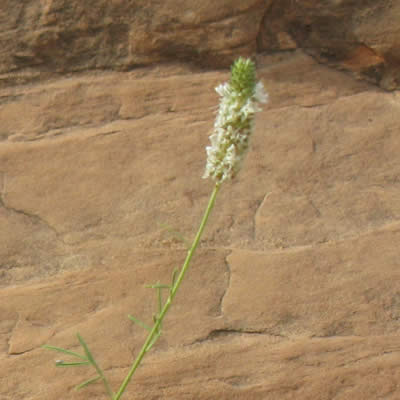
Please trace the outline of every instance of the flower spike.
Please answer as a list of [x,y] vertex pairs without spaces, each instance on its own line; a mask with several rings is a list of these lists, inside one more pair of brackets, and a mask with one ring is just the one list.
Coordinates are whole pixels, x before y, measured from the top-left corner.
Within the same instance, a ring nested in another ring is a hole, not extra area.
[[220,85],[215,89],[221,97],[219,109],[214,125],[214,130],[210,137],[211,146],[206,147],[207,157],[206,169],[203,178],[211,177],[217,184],[221,184],[225,180],[234,178],[240,170],[243,159],[249,146],[249,141],[254,125],[254,117],[255,113],[261,110],[257,103],[266,103],[268,100],[268,96],[264,89],[262,82],[256,83],[255,65],[250,59],[246,59],[239,57],[234,63],[231,69],[231,77],[229,82]]

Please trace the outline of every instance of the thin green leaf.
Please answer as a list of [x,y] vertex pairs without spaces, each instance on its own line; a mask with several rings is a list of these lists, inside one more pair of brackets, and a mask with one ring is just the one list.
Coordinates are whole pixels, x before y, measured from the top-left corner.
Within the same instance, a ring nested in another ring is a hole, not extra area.
[[176,238],[180,241],[185,244],[187,248],[190,248],[190,244],[180,232],[174,229],[170,226],[166,224],[160,223],[159,222],[159,226],[170,233],[172,236]]
[[47,349],[60,352],[69,355],[74,356],[83,360],[87,361],[87,358],[84,356],[66,349],[48,345],[44,345],[40,347]]
[[158,300],[158,310],[160,314],[163,306],[162,303],[162,296],[161,292],[162,290],[161,288],[157,288]]
[[84,382],[80,384],[75,387],[75,390],[79,390],[89,385],[90,384],[95,382],[101,379],[100,375],[99,377],[98,375],[97,377],[89,379],[90,380],[84,381]]
[[75,366],[90,365],[89,361],[75,362],[65,362],[61,360],[61,362],[56,362],[56,367],[66,367]]
[[157,332],[153,337],[151,341],[147,347],[146,350],[147,353],[152,347],[158,339],[159,338],[161,334],[161,330]]
[[176,267],[173,271],[172,276],[172,283],[170,287],[171,290],[175,284],[176,278],[178,273],[178,269]]
[[155,283],[157,284],[145,285],[146,288],[159,289],[169,289],[171,288],[170,285],[165,284]]
[[148,331],[151,331],[152,328],[146,324],[142,322],[142,321],[131,315],[128,315],[128,318],[133,322],[140,326]]
[[80,336],[78,332],[77,335],[79,341],[83,348],[87,358],[90,363],[94,366],[96,366],[97,365],[87,345],[81,336]]
[[109,395],[112,400],[114,398],[114,394],[110,386],[108,381],[105,376],[104,373],[100,367],[96,362],[87,345],[78,332],[77,335],[78,339],[82,346],[89,361],[97,371],[98,375],[102,380]]

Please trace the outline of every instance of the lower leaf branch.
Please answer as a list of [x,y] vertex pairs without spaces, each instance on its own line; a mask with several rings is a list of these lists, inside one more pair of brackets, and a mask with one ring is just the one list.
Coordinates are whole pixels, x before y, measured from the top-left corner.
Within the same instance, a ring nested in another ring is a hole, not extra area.
[[112,400],[119,400],[124,392],[132,377],[145,355],[151,348],[157,340],[161,334],[161,325],[164,318],[171,306],[177,292],[182,282],[189,267],[192,258],[197,248],[211,212],[214,206],[217,194],[221,184],[217,183],[210,197],[207,208],[204,214],[198,230],[193,242],[189,250],[183,265],[178,275],[175,277],[176,273],[174,273],[173,285],[172,286],[168,297],[165,302],[156,319],[142,347],[129,372],[114,397],[111,397]]

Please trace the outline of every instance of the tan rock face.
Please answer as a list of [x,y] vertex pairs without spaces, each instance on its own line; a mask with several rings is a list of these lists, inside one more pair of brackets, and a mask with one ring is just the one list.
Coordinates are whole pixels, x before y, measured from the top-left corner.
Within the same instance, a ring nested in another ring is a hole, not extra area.
[[[229,78],[229,70],[203,72],[184,62],[119,71],[135,64],[132,48],[142,64],[174,58],[189,60],[191,51],[159,50],[168,43],[189,43],[200,48],[204,63],[227,62],[234,56],[250,52],[257,35],[259,47],[288,50],[257,56],[258,74],[270,94],[270,102],[258,116],[253,142],[243,169],[235,181],[224,185],[191,269],[165,322],[163,336],[144,361],[127,392],[126,399],[222,399],[395,400],[399,399],[400,364],[399,353],[400,305],[398,248],[400,204],[399,118],[400,100],[397,91],[387,92],[365,80],[316,62],[318,46],[313,44],[313,58],[298,48],[303,43],[317,43],[325,35],[319,13],[342,19],[344,57],[332,62],[343,67],[352,51],[359,54],[354,71],[362,73],[371,48],[384,61],[380,86],[389,75],[396,34],[388,14],[397,6],[360,5],[350,17],[345,13],[351,2],[331,2],[322,8],[310,1],[281,2],[281,13],[274,2],[219,2],[205,2],[190,9],[189,2],[147,2],[145,6],[120,1],[75,3],[20,1],[0,4],[2,81],[0,99],[0,400],[107,399],[101,383],[77,393],[73,386],[95,375],[88,369],[59,369],[53,364],[61,355],[41,349],[45,343],[80,352],[75,332],[82,334],[115,388],[120,385],[146,334],[126,317],[129,313],[149,323],[156,308],[155,294],[144,284],[170,281],[173,269],[180,266],[186,256],[185,244],[162,228],[164,224],[179,231],[189,242],[193,238],[213,184],[202,179],[208,135],[213,127],[217,97],[213,87]],[[364,26],[362,48],[352,47],[346,39],[348,17],[360,35],[365,22],[376,20],[376,37]],[[294,15],[306,15],[313,30],[309,35],[293,34]],[[264,12],[272,24],[254,28],[253,11],[260,22]],[[236,24],[226,42],[221,38]],[[106,65],[109,71],[87,69]],[[76,68],[82,72],[55,74]],[[200,26],[208,32],[203,38],[199,33]],[[340,36],[331,42],[340,46]],[[185,35],[176,33],[186,27]]]
[[351,72],[390,91],[398,88],[400,80],[398,65],[400,60],[399,31],[400,6],[397,2],[343,1],[324,2],[312,0],[249,0],[245,2],[234,0],[220,0],[216,8],[215,1],[205,0],[200,4],[196,1],[105,1],[20,0],[17,5],[12,1],[3,1],[0,9],[0,78],[4,83],[36,80],[38,74],[96,69],[128,70],[135,67],[173,60],[180,60],[205,67],[227,67],[239,53],[244,56],[253,54],[255,50],[262,51],[292,50],[302,48],[322,62]]
[[[223,188],[210,224],[182,290],[165,323],[164,335],[138,372],[127,395],[139,398],[196,398],[307,399],[397,398],[399,309],[397,245],[399,208],[397,118],[399,103],[396,93],[385,93],[342,73],[323,67],[301,52],[258,58],[258,73],[268,89],[272,100],[258,118],[252,150],[238,179]],[[125,317],[130,313],[149,322],[155,306],[154,294],[143,285],[156,281],[169,282],[171,271],[182,262],[185,255],[184,245],[159,227],[161,222],[177,228],[189,239],[193,236],[212,185],[202,180],[208,132],[212,127],[217,97],[211,88],[228,77],[227,72],[195,73],[184,67],[172,66],[126,73],[86,73],[29,86],[19,86],[3,90],[3,141],[0,147],[1,195],[1,360],[5,373],[0,374],[0,395],[7,399],[103,398],[103,387],[97,384],[83,392],[74,392],[71,385],[91,376],[90,370],[60,370],[52,365],[59,356],[39,348],[46,343],[78,350],[75,332],[80,331],[107,372],[114,387],[118,387],[145,335]]]
[[352,72],[356,76],[378,85],[387,90],[393,90],[399,87],[400,79],[399,71],[400,47],[399,43],[400,31],[398,22],[400,15],[400,6],[398,2],[345,1],[339,0],[322,2],[315,0],[285,0],[272,2],[263,19],[261,31],[257,38],[260,50],[302,48],[315,57],[322,63]]
[[265,7],[264,1],[260,0],[243,1],[221,0],[215,8],[215,1],[205,0],[200,4],[196,1],[113,1],[105,0],[95,1],[23,0],[16,6],[14,1],[6,1],[0,10],[0,28],[2,34],[0,40],[0,72],[38,67],[47,71],[76,71],[90,68],[105,69],[128,69],[133,66],[150,64],[161,61],[181,59],[203,64],[229,65],[238,52],[248,54],[256,48],[256,38]]

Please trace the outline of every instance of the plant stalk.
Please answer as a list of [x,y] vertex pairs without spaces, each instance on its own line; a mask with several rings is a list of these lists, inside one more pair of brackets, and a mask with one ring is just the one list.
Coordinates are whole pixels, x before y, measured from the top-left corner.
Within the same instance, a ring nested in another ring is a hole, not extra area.
[[154,342],[154,338],[159,335],[162,322],[171,305],[174,298],[180,286],[189,267],[192,258],[197,248],[211,212],[214,206],[217,194],[221,185],[217,183],[214,188],[209,200],[208,205],[204,214],[198,230],[193,242],[187,254],[186,258],[177,278],[172,287],[169,295],[155,322],[129,372],[125,378],[118,391],[112,399],[113,400],[120,400],[120,399],[131,379],[134,373],[140,364],[143,358]]

